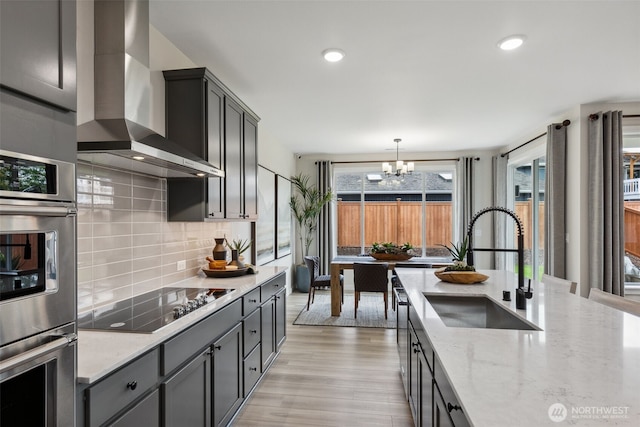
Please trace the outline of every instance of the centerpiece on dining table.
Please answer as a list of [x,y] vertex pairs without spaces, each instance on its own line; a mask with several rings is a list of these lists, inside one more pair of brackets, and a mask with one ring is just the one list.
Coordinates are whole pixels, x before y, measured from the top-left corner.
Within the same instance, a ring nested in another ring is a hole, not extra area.
[[453,264],[436,270],[434,274],[441,280],[446,282],[460,284],[468,284],[483,283],[489,276],[476,272],[474,265],[468,265],[465,260],[468,249],[468,241],[466,237],[457,245],[452,242],[450,247],[445,245],[439,245],[448,250],[452,257]]
[[369,254],[375,259],[385,261],[403,261],[412,258],[413,256],[410,252],[413,247],[409,242],[399,245],[389,242],[380,243],[374,242]]

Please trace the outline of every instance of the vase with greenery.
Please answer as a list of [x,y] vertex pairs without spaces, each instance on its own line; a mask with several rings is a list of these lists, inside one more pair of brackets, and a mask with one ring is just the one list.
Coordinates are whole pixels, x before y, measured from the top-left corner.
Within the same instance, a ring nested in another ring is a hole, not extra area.
[[[301,259],[302,266],[304,266],[304,257],[309,255],[310,246],[314,239],[315,233],[317,229],[319,216],[324,206],[331,201],[333,194],[330,188],[323,192],[314,185],[310,183],[310,177],[301,173],[290,178],[295,192],[290,199],[289,204],[296,222],[296,227],[300,243]],[[308,292],[308,271],[307,273],[307,280],[297,280],[298,289],[303,291],[306,286]]]
[[234,239],[230,242],[225,238],[225,242],[227,246],[231,249],[232,258],[229,265],[235,265],[239,268],[245,268],[244,259],[242,255],[251,245],[252,241],[249,239]]
[[445,271],[476,271],[474,266],[467,265],[465,259],[467,254],[468,248],[468,241],[466,236],[461,243],[460,241],[457,245],[450,241],[451,247],[444,245],[440,244],[439,246],[441,246],[448,250],[452,257],[453,265],[445,268]]

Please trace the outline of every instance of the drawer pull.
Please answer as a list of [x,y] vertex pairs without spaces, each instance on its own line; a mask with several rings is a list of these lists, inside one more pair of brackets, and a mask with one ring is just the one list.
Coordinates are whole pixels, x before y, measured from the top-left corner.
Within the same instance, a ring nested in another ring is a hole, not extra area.
[[221,350],[222,346],[220,345],[218,345],[214,347],[216,350]]
[[130,381],[126,386],[127,388],[133,391],[134,390],[137,388],[137,381],[133,380],[135,381]]
[[257,300],[255,299],[249,299],[248,301],[251,303],[257,303]]
[[255,367],[249,367],[249,371],[256,371],[257,373],[257,368]]
[[461,406],[457,405],[452,405],[449,401],[447,404],[447,408],[449,412],[452,412],[454,410],[462,410]]
[[250,330],[250,333],[255,334],[259,331],[256,330]]

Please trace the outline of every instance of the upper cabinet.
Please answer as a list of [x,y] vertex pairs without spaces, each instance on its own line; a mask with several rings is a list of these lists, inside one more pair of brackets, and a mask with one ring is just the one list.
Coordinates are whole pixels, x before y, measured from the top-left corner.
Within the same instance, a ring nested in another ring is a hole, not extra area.
[[166,112],[167,137],[225,171],[225,178],[193,179],[168,179],[168,220],[173,221],[201,221],[206,219],[253,220],[257,219],[257,128],[258,118],[214,76],[204,68],[164,71],[166,86]]
[[69,111],[76,111],[76,5],[74,1],[54,0],[25,1],[3,0],[0,4],[0,49],[2,56],[0,63],[0,85]]

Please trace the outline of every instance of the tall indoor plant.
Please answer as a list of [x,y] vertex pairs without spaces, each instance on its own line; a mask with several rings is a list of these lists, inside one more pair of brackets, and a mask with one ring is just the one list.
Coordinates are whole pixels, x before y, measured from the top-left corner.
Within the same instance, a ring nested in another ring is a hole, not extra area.
[[301,257],[302,265],[298,265],[296,271],[296,283],[298,290],[308,291],[309,281],[309,273],[304,265],[304,256],[308,256],[311,244],[317,229],[318,219],[323,207],[330,202],[333,196],[331,189],[327,189],[323,194],[316,186],[310,183],[310,177],[301,173],[291,178],[295,193],[291,198],[289,203],[296,222],[296,226],[300,243]]

